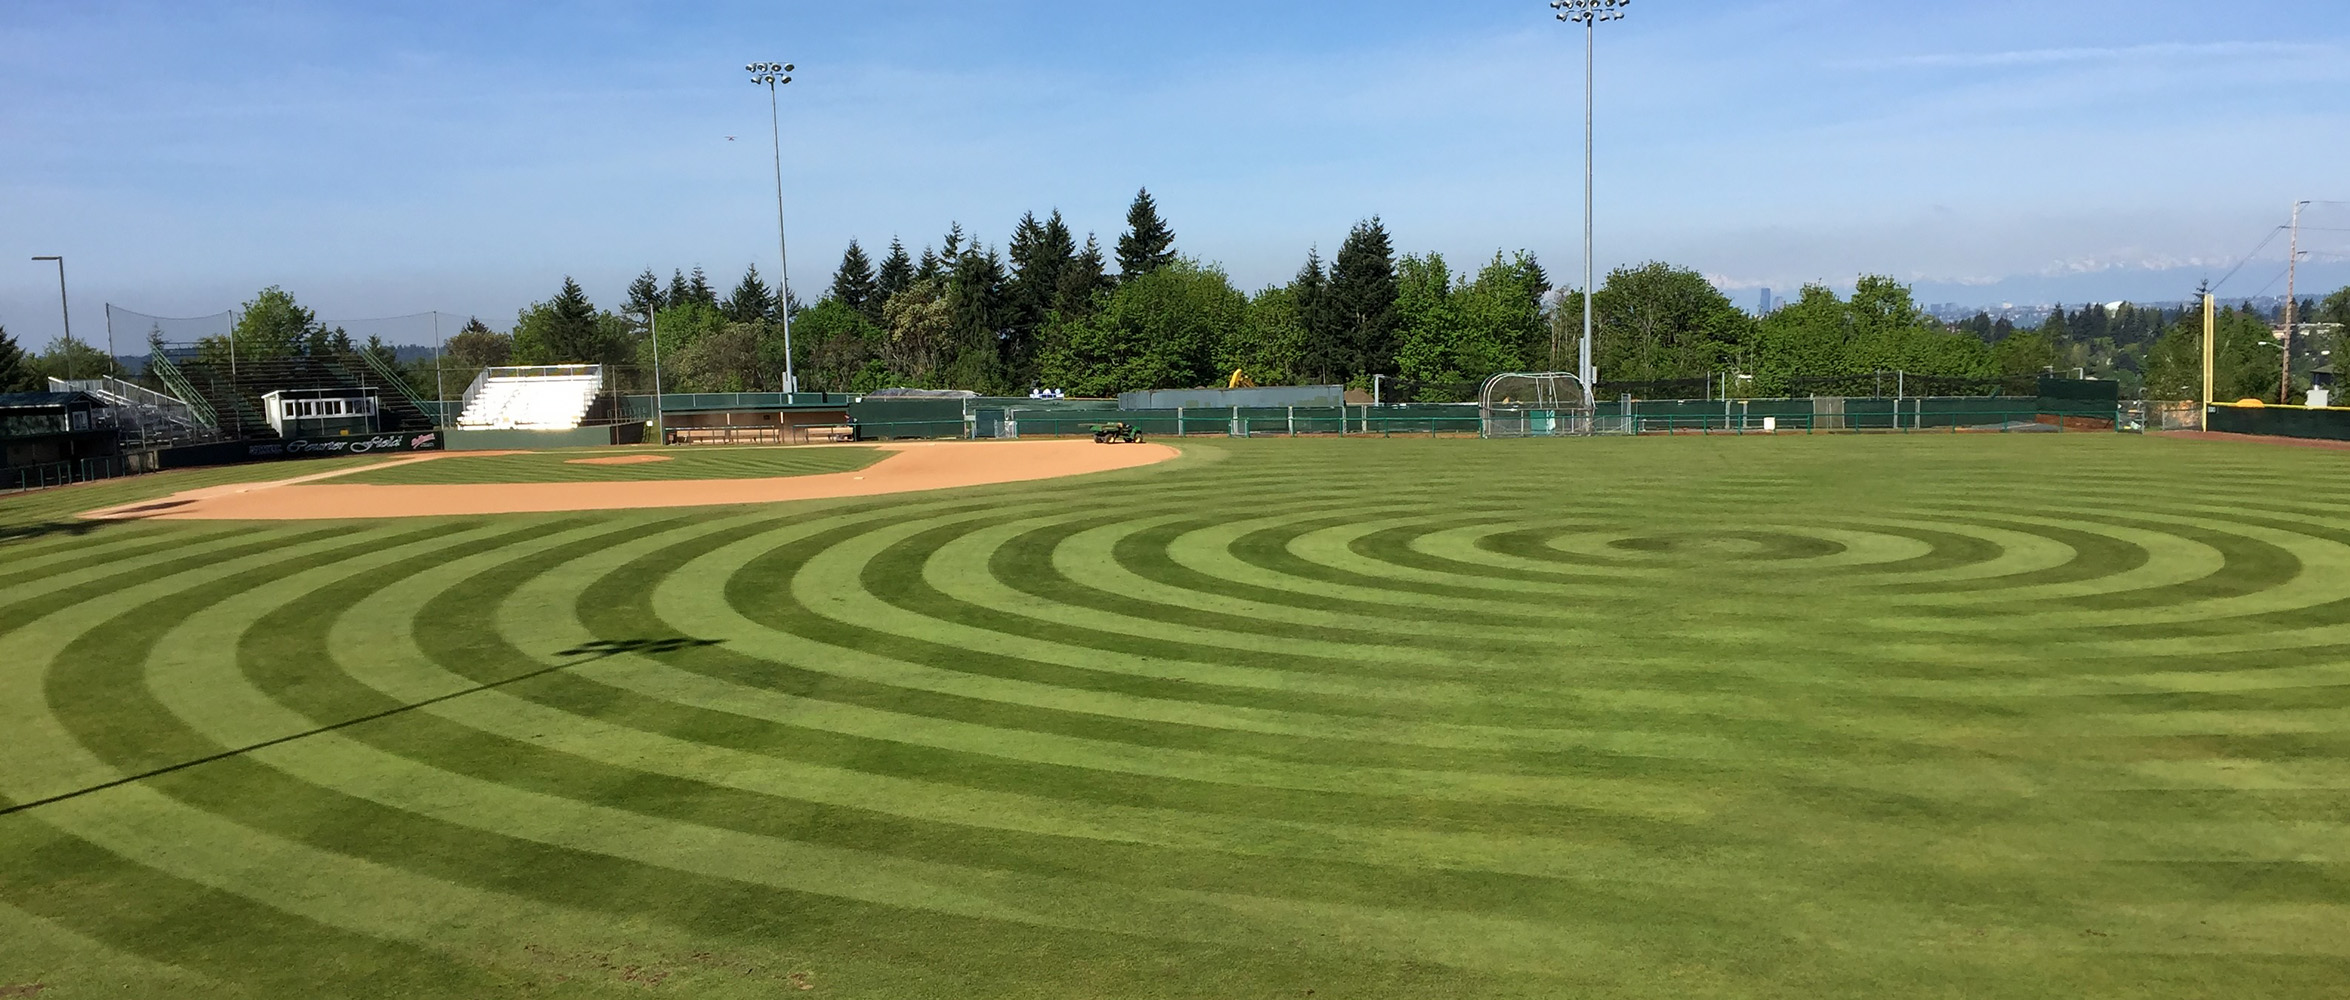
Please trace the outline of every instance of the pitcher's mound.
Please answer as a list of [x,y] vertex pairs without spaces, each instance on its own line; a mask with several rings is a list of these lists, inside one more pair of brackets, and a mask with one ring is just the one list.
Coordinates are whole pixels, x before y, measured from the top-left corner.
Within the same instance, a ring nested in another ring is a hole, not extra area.
[[621,455],[592,458],[566,460],[565,464],[571,464],[605,466],[624,466],[671,461],[670,457],[659,455]]

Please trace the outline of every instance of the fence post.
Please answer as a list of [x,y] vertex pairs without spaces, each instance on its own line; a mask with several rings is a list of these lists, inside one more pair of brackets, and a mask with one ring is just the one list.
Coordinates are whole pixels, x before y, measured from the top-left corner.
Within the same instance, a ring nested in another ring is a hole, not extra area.
[[1295,406],[1290,406],[1287,410],[1288,436],[1292,437],[1296,437],[1295,414]]
[[1185,436],[1185,408],[1179,405],[1177,408],[1177,424],[1176,433],[1179,438]]

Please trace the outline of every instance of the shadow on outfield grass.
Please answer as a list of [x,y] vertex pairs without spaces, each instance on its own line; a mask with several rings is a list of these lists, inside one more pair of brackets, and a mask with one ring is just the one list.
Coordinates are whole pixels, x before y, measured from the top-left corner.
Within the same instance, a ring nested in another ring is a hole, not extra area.
[[0,524],[0,543],[36,539],[59,534],[77,536],[85,536],[107,526],[110,522],[98,521],[66,521],[62,522],[44,522],[25,524]]
[[677,637],[657,639],[600,640],[558,652],[558,656],[578,656],[598,659],[630,653],[655,654],[674,652],[688,649],[722,645],[724,640]]

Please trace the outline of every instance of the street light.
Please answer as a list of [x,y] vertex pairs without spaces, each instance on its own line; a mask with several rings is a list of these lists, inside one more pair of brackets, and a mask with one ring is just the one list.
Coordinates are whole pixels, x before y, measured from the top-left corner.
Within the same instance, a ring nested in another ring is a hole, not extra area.
[[[56,262],[60,286],[60,303],[64,326],[64,341],[68,346],[66,353],[69,366],[67,373],[69,380],[74,373],[70,367],[72,355],[69,347],[73,341],[70,326],[70,311],[67,297],[64,258],[60,255],[45,255],[32,257],[33,262]],[[110,336],[109,351],[111,361],[113,347]]]
[[780,134],[777,89],[792,82],[793,64],[765,62],[746,65],[752,83],[769,86],[771,101],[771,134],[773,143],[778,225],[781,300],[778,307],[782,318],[786,354],[785,393],[793,393],[798,389],[794,367],[791,336],[790,294],[788,280],[788,255],[785,238],[782,182],[780,156]]
[[1584,257],[1585,269],[1583,334],[1580,345],[1578,378],[1584,388],[1584,406],[1593,407],[1596,375],[1593,363],[1593,344],[1595,277],[1593,241],[1593,151],[1595,26],[1598,22],[1622,19],[1631,0],[1552,0],[1550,5],[1559,21],[1582,24],[1586,29],[1586,157]]

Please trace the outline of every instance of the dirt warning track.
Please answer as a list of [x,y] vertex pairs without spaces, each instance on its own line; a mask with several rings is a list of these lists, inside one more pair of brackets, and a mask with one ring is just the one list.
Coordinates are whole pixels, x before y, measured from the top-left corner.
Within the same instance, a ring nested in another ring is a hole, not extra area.
[[[881,445],[891,455],[864,469],[848,472],[765,479],[443,485],[372,485],[333,483],[332,478],[361,470],[183,491],[167,498],[85,512],[83,518],[114,520],[306,520],[446,516],[708,506],[859,497],[1038,480],[1142,467],[1177,457],[1175,448],[1152,444],[1105,446],[1082,440],[968,443],[926,442]],[[397,461],[464,461],[460,453]]]

